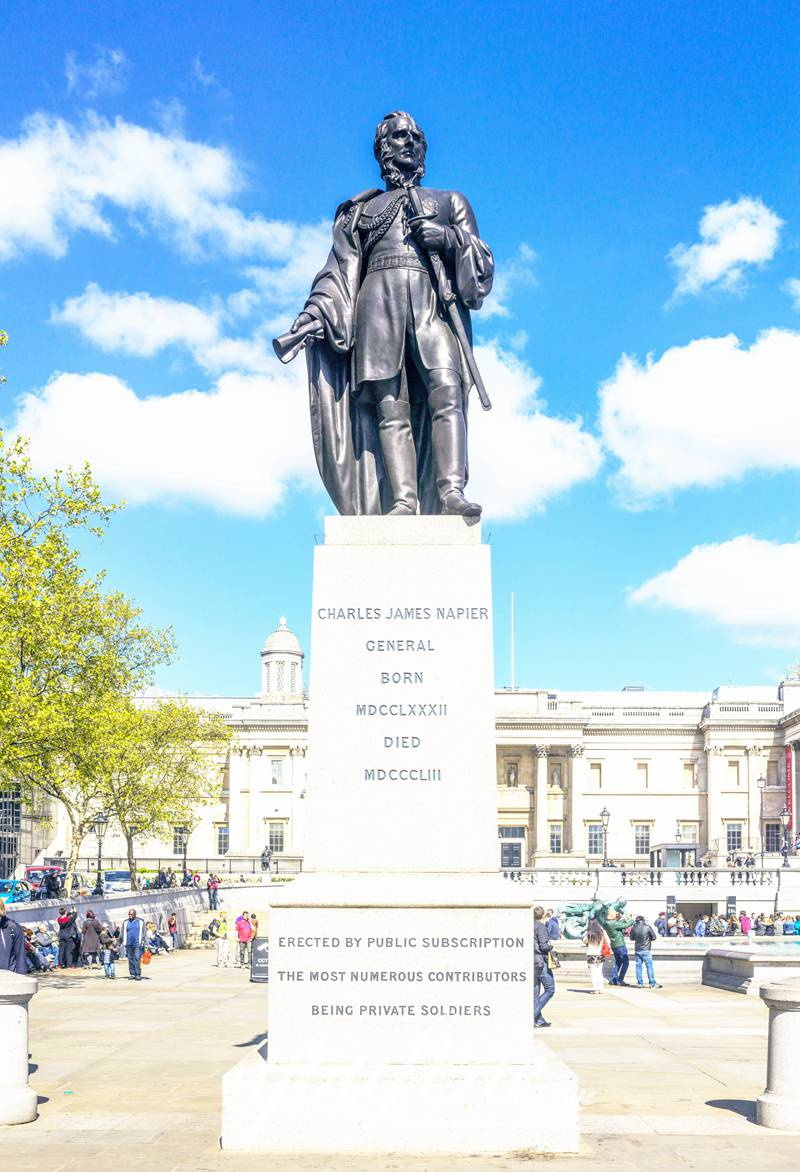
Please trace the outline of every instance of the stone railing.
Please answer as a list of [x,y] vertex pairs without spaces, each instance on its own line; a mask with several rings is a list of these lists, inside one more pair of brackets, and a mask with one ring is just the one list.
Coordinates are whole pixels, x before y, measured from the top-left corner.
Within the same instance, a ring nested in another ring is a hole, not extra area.
[[545,869],[503,870],[505,877],[515,881],[550,887],[589,888],[616,886],[623,888],[688,888],[697,889],[723,887],[755,888],[760,887],[774,887],[779,881],[779,869],[758,868],[736,869],[689,868],[640,868],[634,869],[612,868],[576,868],[572,869]]

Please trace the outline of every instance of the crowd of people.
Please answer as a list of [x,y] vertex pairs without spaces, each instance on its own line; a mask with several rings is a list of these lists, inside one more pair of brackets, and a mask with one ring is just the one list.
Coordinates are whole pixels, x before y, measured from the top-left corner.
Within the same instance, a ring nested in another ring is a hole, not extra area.
[[[591,995],[603,993],[605,978],[611,986],[633,986],[626,978],[630,964],[628,942],[634,945],[636,987],[662,988],[655,978],[652,951],[653,942],[660,938],[691,938],[745,936],[800,937],[800,914],[760,913],[753,917],[743,910],[729,916],[701,913],[692,921],[681,913],[661,911],[651,923],[641,914],[626,919],[614,906],[608,909],[604,923],[595,918],[589,919],[583,938]],[[563,916],[552,909],[537,907],[534,912],[534,1028],[544,1028],[550,1024],[543,1016],[543,1010],[555,994],[555,972],[559,966],[556,945],[563,935]]]
[[[248,966],[250,962],[251,943],[258,935],[258,919],[256,913],[244,912],[235,920],[233,934],[236,947],[236,955],[234,967],[239,968]],[[223,912],[220,917],[212,919],[202,934],[204,939],[215,942],[216,946],[216,956],[215,963],[217,967],[230,967],[230,947],[229,928],[226,914]]]
[[153,956],[170,953],[182,945],[177,916],[174,912],[157,922],[142,919],[134,908],[120,926],[101,921],[93,909],[88,909],[81,920],[75,907],[63,905],[59,908],[54,930],[43,922],[34,927],[21,925],[6,914],[5,904],[0,901],[0,969],[38,976],[82,968],[103,968],[103,976],[111,980],[116,978],[115,962],[121,958],[127,959],[129,979],[141,979],[141,965],[148,963]]

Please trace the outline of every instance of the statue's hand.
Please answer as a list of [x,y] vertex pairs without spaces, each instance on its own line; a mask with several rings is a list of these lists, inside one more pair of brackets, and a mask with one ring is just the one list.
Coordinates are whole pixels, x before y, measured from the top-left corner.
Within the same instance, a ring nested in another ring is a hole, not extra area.
[[[303,326],[316,320],[315,316],[303,310],[297,317],[290,328],[290,333],[295,333]],[[320,333],[322,333],[322,327],[320,322]]]
[[449,250],[449,241],[447,232],[444,226],[434,223],[427,219],[421,219],[414,222],[412,226],[416,239],[425,248],[430,251],[443,252]]

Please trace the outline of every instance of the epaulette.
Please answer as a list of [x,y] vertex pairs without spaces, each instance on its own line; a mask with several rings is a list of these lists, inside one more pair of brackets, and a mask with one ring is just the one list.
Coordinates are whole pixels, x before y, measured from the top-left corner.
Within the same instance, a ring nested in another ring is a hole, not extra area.
[[358,203],[364,202],[378,195],[382,194],[382,189],[372,188],[361,192],[350,199],[343,201],[337,208],[335,212],[334,219],[338,218],[342,214]]

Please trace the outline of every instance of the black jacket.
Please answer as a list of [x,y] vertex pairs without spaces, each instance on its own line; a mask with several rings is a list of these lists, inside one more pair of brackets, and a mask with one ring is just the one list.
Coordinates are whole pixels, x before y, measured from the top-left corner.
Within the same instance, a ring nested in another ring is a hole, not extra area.
[[26,975],[27,971],[25,956],[25,948],[23,931],[19,924],[11,920],[6,915],[0,918],[0,969]]
[[651,951],[652,942],[657,938],[654,930],[647,922],[643,921],[634,924],[631,930],[630,939],[635,943],[635,952],[640,952]]
[[546,964],[546,954],[552,950],[553,946],[547,927],[544,921],[535,921],[534,926],[534,967],[540,969]]

